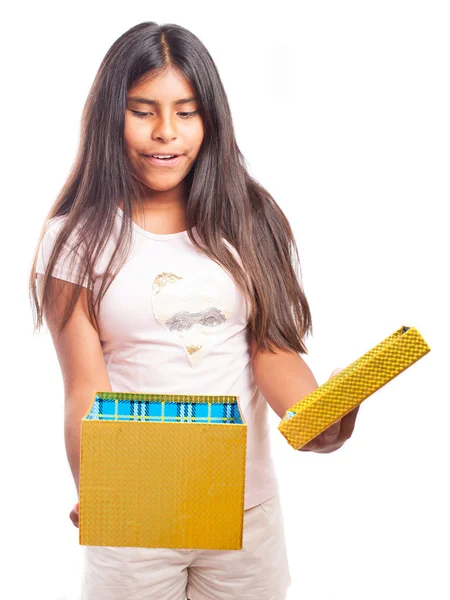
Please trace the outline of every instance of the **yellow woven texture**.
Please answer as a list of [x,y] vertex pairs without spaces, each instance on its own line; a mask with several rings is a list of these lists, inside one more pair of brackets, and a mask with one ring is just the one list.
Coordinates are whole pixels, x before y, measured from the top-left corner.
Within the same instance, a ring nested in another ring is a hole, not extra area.
[[[231,549],[242,549],[247,427],[241,414],[242,424],[221,423],[112,421],[82,420],[80,491],[80,545],[95,545],[174,548]],[[191,401],[205,401],[199,396],[193,396]],[[167,399],[169,395],[159,395]]]
[[300,448],[357,406],[368,397],[430,351],[430,348],[415,327],[403,326],[320,387],[291,407],[286,413],[278,428],[293,448]]

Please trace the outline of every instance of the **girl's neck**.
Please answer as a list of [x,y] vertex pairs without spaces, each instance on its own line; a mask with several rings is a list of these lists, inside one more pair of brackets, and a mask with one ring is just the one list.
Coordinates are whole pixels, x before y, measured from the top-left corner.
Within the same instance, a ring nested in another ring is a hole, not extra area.
[[[178,200],[172,200],[167,199],[167,201],[155,200],[155,201],[146,199],[143,203],[143,207],[140,211],[137,206],[132,206],[132,219],[138,226],[147,231],[157,234],[179,233],[186,230],[186,205]],[[122,198],[119,202],[119,207],[124,210]]]

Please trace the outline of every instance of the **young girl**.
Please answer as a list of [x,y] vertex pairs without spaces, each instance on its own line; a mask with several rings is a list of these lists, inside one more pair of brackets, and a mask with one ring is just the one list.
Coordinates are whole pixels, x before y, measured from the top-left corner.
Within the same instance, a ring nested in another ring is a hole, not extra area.
[[[247,599],[283,599],[291,580],[286,551],[279,491],[269,443],[267,403],[281,419],[289,407],[319,386],[300,354],[307,353],[303,340],[312,329],[309,307],[292,261],[299,254],[288,221],[270,194],[249,175],[234,136],[229,104],[217,70],[208,51],[196,36],[178,25],[144,22],[130,29],[113,44],[101,64],[84,108],[79,150],[71,172],[42,229],[30,279],[38,330],[47,321],[62,371],[65,394],[65,438],[68,461],[79,493],[80,423],[96,390],[151,393],[237,395],[247,426],[247,452],[243,546],[241,551],[108,547],[85,547],[82,600],[148,599],[165,600]],[[301,449],[306,451],[331,452],[341,446],[352,434],[357,409]],[[69,515],[78,527],[78,502]]]

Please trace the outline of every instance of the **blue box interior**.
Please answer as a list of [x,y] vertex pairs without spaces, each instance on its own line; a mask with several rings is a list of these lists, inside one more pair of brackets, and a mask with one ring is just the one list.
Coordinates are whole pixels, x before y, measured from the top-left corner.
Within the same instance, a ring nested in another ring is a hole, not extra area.
[[134,399],[117,397],[118,394],[113,394],[114,397],[109,398],[102,394],[102,396],[97,395],[89,412],[85,418],[89,420],[149,421],[156,422],[189,422],[243,424],[237,402],[205,402],[169,401],[155,398],[151,399]]

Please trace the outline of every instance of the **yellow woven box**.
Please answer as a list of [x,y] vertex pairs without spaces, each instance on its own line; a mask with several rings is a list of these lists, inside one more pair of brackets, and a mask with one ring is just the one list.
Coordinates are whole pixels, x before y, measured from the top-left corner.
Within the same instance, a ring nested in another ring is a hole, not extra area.
[[245,480],[247,427],[242,416],[237,396],[212,396],[126,393],[122,392],[97,392],[81,423],[79,541],[80,545],[242,550]]
[[296,451],[357,406],[364,400],[429,352],[430,348],[421,335],[414,327],[402,326],[391,335],[325,383],[287,410],[278,427],[278,429]]

